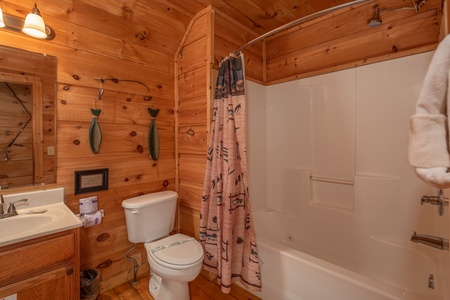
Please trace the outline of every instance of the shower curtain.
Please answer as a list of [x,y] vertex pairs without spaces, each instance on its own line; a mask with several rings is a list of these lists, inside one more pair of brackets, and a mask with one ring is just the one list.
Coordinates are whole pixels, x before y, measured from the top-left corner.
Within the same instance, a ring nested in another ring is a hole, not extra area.
[[217,280],[221,287],[222,292],[229,293],[233,282],[240,281],[247,289],[258,292],[261,288],[260,270],[248,188],[246,146],[246,113],[243,53],[232,53],[220,63],[215,92],[212,115],[210,142],[208,150],[200,219],[200,241],[205,251],[204,269],[217,274]]

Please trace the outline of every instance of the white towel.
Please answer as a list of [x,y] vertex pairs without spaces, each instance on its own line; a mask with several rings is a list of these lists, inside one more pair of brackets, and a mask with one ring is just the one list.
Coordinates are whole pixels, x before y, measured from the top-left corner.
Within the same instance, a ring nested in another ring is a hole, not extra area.
[[450,35],[447,35],[438,46],[432,59],[425,78],[416,106],[416,113],[410,119],[410,127],[408,149],[408,161],[415,169],[417,176],[430,185],[442,189],[450,187],[450,174],[447,169],[450,167],[450,159],[448,143],[448,126],[447,111],[448,105],[447,101],[448,79],[450,68]]

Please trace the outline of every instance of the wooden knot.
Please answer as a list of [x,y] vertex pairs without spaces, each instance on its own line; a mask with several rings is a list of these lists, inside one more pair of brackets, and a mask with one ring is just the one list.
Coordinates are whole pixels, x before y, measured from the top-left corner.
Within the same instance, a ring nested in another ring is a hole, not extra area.
[[80,77],[77,75],[73,75],[72,77],[76,80],[80,80]]
[[186,133],[186,134],[190,136],[194,136],[195,134],[194,130],[192,130],[191,128],[187,130]]
[[107,241],[110,237],[110,234],[108,233],[102,233],[95,239],[99,242],[103,242]]
[[169,185],[169,181],[168,180],[164,180],[163,185],[165,187],[167,187]]
[[108,259],[110,260],[107,260],[101,263],[97,266],[98,269],[105,268],[107,268],[112,265],[113,261],[112,263],[112,260]]
[[131,8],[127,6],[123,6],[123,10],[126,12],[131,13],[132,11],[132,9]]
[[144,33],[136,33],[135,36],[137,38],[141,40],[141,41],[145,40],[146,36]]

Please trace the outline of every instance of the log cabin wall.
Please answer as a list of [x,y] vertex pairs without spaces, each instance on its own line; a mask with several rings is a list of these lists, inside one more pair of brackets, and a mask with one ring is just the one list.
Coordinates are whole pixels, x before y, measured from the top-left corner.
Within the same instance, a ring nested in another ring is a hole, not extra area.
[[[175,58],[176,88],[177,86],[176,105],[177,150],[176,150],[178,174],[176,181],[180,197],[179,216],[179,225],[180,231],[197,238],[199,233],[199,219],[207,151],[209,142],[211,101],[213,101],[217,69],[220,61],[247,41],[257,37],[256,33],[246,28],[215,8],[209,6],[193,18]],[[247,78],[262,83],[263,79],[263,53],[261,44],[247,48],[244,52]]]
[[182,41],[180,47],[175,56],[175,85],[177,89],[176,98],[176,109],[177,113],[176,128],[177,189],[179,194],[179,227],[180,231],[198,238],[199,212],[200,208],[205,166],[206,162],[205,155],[207,147],[210,113],[211,86],[210,82],[211,74],[213,29],[212,24],[213,12],[208,8],[196,15],[191,22]]
[[[57,97],[55,105],[57,112],[57,185],[65,188],[66,202],[74,212],[78,213],[78,199],[97,194],[100,208],[104,209],[105,216],[101,225],[81,229],[81,269],[99,267],[101,271],[101,293],[133,278],[133,264],[124,258],[125,252],[133,246],[127,239],[126,223],[121,203],[126,198],[160,190],[175,190],[175,169],[174,55],[186,29],[185,25],[193,16],[168,3],[162,6],[155,2],[147,4],[134,1],[127,4],[88,0],[12,1],[1,1],[2,12],[24,18],[36,2],[45,20],[56,32],[56,38],[51,41],[43,41],[0,29],[0,44],[39,53],[46,53],[57,58]],[[96,169],[109,167],[109,190],[92,193],[74,195],[74,171]],[[95,155],[90,150],[88,136],[92,116],[90,111],[99,92],[100,82],[94,78],[114,78],[140,81],[150,88],[151,101],[145,87],[137,83],[104,81],[102,102],[96,101],[97,108],[102,109],[99,121],[103,137],[99,153]],[[156,119],[160,137],[160,155],[156,162],[150,158],[147,139],[150,122],[149,107],[161,109]],[[139,274],[148,271],[147,257],[144,248],[140,246],[130,254],[140,256]]]
[[381,13],[382,25],[371,28],[367,24],[373,13],[373,7],[376,3],[380,8],[386,7],[390,9],[409,6],[408,1],[379,0],[352,7],[346,8],[291,28],[274,35],[264,40],[266,50],[264,59],[266,76],[264,84],[269,85],[354,67],[424,52],[434,50],[438,44],[441,27],[442,10],[443,0],[430,0],[417,12],[412,9],[401,10]]

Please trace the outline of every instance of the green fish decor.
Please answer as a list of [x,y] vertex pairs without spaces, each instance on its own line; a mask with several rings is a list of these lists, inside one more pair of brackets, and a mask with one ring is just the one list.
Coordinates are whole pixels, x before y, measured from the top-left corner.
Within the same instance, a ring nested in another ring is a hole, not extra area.
[[149,149],[151,158],[155,161],[158,159],[159,151],[159,139],[158,132],[156,124],[156,117],[159,113],[159,109],[154,109],[148,108],[148,112],[150,113],[151,117],[151,121],[149,135]]
[[98,118],[101,112],[101,109],[91,109],[93,119],[92,120],[89,131],[89,137],[90,147],[93,153],[96,154],[99,152],[102,139],[102,135],[100,127],[98,122]]

